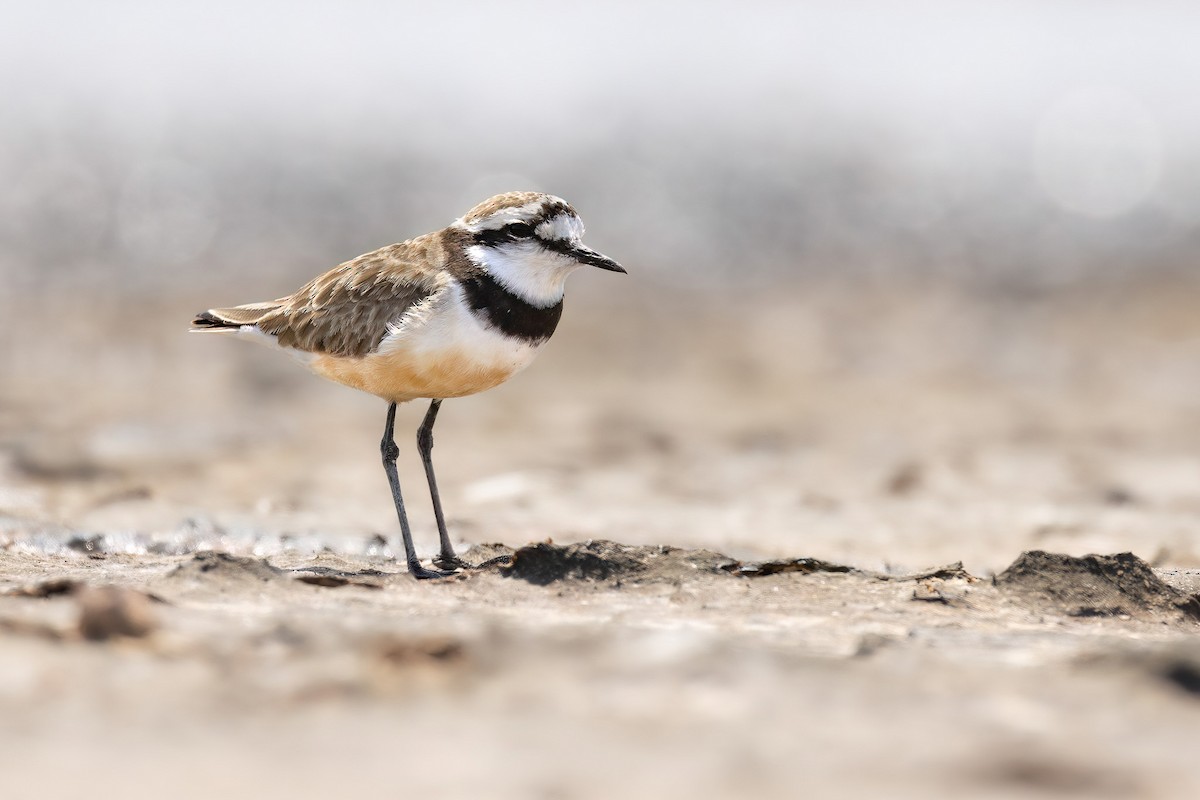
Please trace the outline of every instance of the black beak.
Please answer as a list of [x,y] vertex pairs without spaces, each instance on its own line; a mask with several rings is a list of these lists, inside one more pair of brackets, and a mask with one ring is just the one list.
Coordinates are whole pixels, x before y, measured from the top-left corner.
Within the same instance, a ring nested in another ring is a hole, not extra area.
[[581,245],[575,245],[569,250],[569,254],[578,261],[585,264],[616,272],[626,273],[626,271],[620,264],[597,252]]

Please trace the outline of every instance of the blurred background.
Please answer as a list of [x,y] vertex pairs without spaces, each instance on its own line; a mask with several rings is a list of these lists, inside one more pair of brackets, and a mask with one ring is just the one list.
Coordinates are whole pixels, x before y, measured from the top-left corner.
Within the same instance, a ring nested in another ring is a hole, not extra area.
[[[85,535],[192,542],[208,535],[260,551],[335,541],[353,549],[392,532],[391,508],[375,451],[384,411],[381,402],[318,381],[260,348],[184,333],[194,311],[279,296],[348,257],[443,226],[495,191],[536,188],[568,198],[589,225],[588,243],[627,265],[630,275],[580,274],[572,279],[563,326],[531,371],[490,394],[446,404],[436,453],[455,534],[466,541],[593,538],[714,546],[727,552],[825,556],[873,565],[966,558],[974,569],[1002,568],[1020,548],[1130,550],[1176,564],[1200,563],[1193,516],[1200,507],[1200,316],[1200,110],[1199,8],[1189,3],[776,2],[396,3],[340,2],[10,4],[0,34],[0,315],[0,515],[10,540]],[[410,451],[401,465],[425,550],[433,545],[418,464]],[[401,423],[414,428],[423,409],[412,405]]]

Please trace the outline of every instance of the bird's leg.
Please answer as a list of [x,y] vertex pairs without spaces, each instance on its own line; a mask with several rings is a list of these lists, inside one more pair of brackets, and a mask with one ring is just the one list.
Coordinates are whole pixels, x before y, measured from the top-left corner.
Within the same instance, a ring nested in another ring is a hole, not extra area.
[[394,441],[394,423],[397,405],[391,402],[388,409],[384,434],[381,443],[381,452],[384,469],[387,475],[401,529],[402,537],[409,573],[419,579],[442,577],[453,573],[425,569],[420,563],[414,549],[411,532],[402,497],[396,464],[399,453],[398,448]]
[[445,569],[456,568],[464,568],[469,566],[456,556],[448,534],[432,462],[431,453],[433,446],[432,432],[442,401],[434,398],[417,433],[417,445],[424,467],[432,500],[440,541],[440,554],[435,560],[436,565]]
[[457,556],[450,541],[441,504],[431,457],[433,442],[432,430],[442,401],[434,399],[417,433],[417,443],[427,477],[440,538],[440,553],[433,563],[444,569],[480,569],[511,562],[511,556],[503,555],[476,565],[469,564]]

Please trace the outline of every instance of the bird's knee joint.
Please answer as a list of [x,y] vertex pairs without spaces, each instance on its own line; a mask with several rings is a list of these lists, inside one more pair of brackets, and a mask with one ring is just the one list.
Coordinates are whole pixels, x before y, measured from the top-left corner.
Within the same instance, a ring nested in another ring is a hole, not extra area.
[[381,443],[381,453],[384,464],[394,464],[398,458],[399,454],[399,449],[394,441],[385,441]]
[[431,430],[420,429],[417,434],[417,446],[419,451],[423,453],[429,453],[433,447],[433,436]]

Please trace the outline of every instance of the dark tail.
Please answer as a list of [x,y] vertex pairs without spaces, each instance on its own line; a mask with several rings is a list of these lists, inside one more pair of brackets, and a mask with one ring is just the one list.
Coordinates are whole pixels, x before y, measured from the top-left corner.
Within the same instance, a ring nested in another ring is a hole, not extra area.
[[237,329],[241,327],[240,324],[219,318],[209,311],[205,311],[199,313],[192,321],[193,330],[232,329]]

